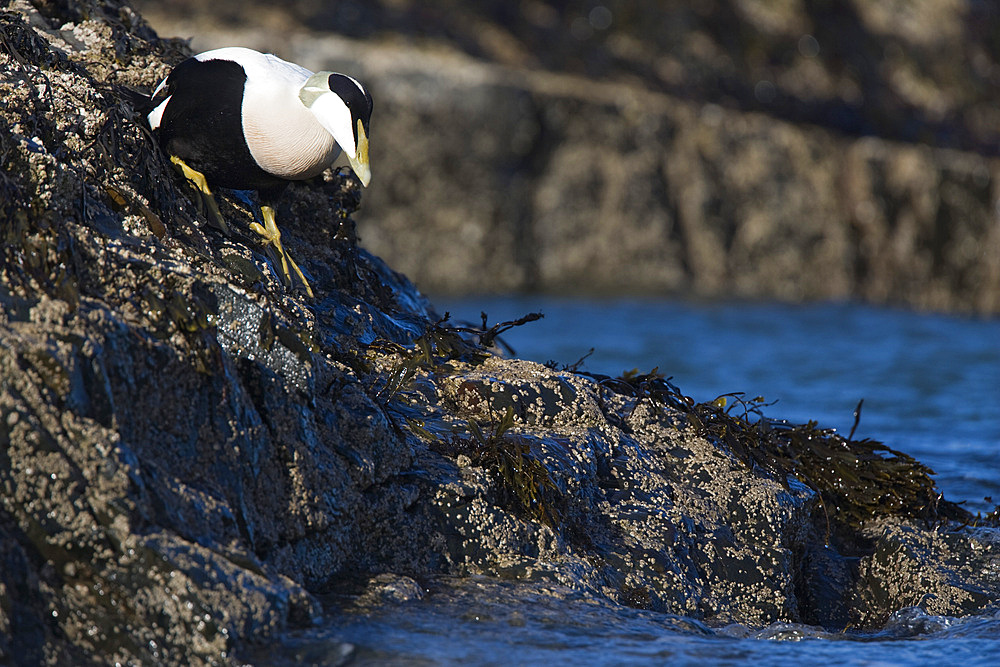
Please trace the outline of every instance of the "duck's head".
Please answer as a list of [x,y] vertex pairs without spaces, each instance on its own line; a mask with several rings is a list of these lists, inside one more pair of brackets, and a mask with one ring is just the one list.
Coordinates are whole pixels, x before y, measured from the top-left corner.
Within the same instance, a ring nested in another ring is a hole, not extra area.
[[368,141],[370,117],[372,109],[372,98],[360,82],[347,75],[322,70],[310,76],[298,93],[303,104],[314,114],[318,121],[334,138],[348,158],[352,168],[365,187],[369,184],[371,176]]

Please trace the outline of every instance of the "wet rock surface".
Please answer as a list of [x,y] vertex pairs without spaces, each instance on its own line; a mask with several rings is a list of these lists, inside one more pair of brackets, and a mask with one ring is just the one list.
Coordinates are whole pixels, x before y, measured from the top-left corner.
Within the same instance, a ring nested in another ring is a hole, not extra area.
[[274,260],[245,227],[253,213],[233,195],[221,193],[228,232],[213,226],[142,127],[137,101],[187,52],[181,43],[160,40],[126,3],[94,0],[78,4],[13,2],[0,16],[0,91],[7,102],[0,111],[0,254],[0,657],[14,664],[116,662],[228,664],[321,619],[323,594],[357,577],[370,581],[358,605],[420,600],[422,577],[486,575],[529,590],[591,597],[610,609],[619,605],[674,614],[708,624],[804,621],[841,629],[849,623],[876,627],[898,608],[920,605],[937,614],[977,614],[1000,600],[997,529],[961,527],[948,504],[883,511],[855,530],[818,487],[754,462],[747,444],[707,427],[681,398],[623,390],[623,383],[498,356],[482,347],[483,335],[449,329],[409,281],[357,245],[351,215],[360,201],[355,179],[340,170],[291,188],[279,211],[285,245],[309,275],[318,298],[311,300],[278,280]]

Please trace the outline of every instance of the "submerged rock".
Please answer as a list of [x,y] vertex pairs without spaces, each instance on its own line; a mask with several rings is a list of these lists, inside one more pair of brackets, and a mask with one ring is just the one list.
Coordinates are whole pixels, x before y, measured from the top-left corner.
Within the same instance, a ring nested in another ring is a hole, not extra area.
[[697,406],[653,377],[612,380],[499,357],[485,347],[492,335],[449,328],[408,280],[357,246],[350,216],[360,201],[354,180],[337,170],[291,189],[281,214],[284,243],[309,276],[319,298],[308,300],[278,279],[273,262],[246,227],[252,213],[234,196],[220,200],[230,230],[215,229],[144,129],[136,105],[186,51],[180,43],[160,40],[123,1],[89,0],[80,4],[14,2],[0,18],[0,91],[7,102],[0,111],[0,235],[0,656],[15,663],[146,662],[163,664],[228,663],[295,628],[315,624],[323,610],[318,595],[356,576],[370,581],[364,604],[419,599],[421,576],[483,574],[598,598],[605,605],[628,605],[714,623],[812,622],[839,629],[850,623],[877,626],[898,609],[918,605],[938,614],[975,614],[1000,600],[994,573],[1000,552],[995,529],[970,529],[946,521],[963,513],[945,502],[888,503],[868,522],[830,503],[832,491],[760,452],[764,438],[716,406]]

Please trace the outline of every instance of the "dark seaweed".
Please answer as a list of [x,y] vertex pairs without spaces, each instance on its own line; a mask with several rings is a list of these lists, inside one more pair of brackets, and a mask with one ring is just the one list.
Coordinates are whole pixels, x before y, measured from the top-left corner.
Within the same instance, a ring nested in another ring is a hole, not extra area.
[[643,401],[674,410],[664,414],[680,428],[692,428],[700,435],[725,448],[746,465],[763,471],[787,486],[789,477],[793,477],[820,495],[828,523],[834,531],[843,530],[854,534],[867,520],[880,515],[904,516],[933,523],[951,519],[966,522],[973,521],[971,515],[957,504],[944,500],[931,477],[933,471],[910,456],[873,439],[854,440],[853,436],[860,418],[861,402],[855,410],[855,423],[847,439],[813,421],[798,425],[765,416],[762,409],[771,405],[760,396],[747,400],[742,393],[725,394],[709,402],[696,403],[656,370],[646,374],[630,371],[616,378],[583,373],[615,392],[637,398],[633,408]]
[[475,465],[484,468],[494,479],[498,486],[501,506],[515,509],[523,516],[556,528],[562,519],[561,507],[564,502],[561,494],[543,463],[532,453],[529,442],[508,433],[515,421],[513,408],[509,406],[503,416],[482,426],[472,419],[468,422],[470,438],[454,437],[447,441],[439,440],[432,444],[432,449],[453,458],[463,454],[469,457]]

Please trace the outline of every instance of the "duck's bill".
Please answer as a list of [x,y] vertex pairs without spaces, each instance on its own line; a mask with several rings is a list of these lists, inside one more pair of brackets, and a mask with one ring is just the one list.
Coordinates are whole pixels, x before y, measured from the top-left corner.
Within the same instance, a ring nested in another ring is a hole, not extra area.
[[352,169],[366,188],[371,180],[371,172],[369,160],[369,142],[360,118],[357,122],[358,128],[357,134],[358,138],[357,150],[354,157],[348,156]]

